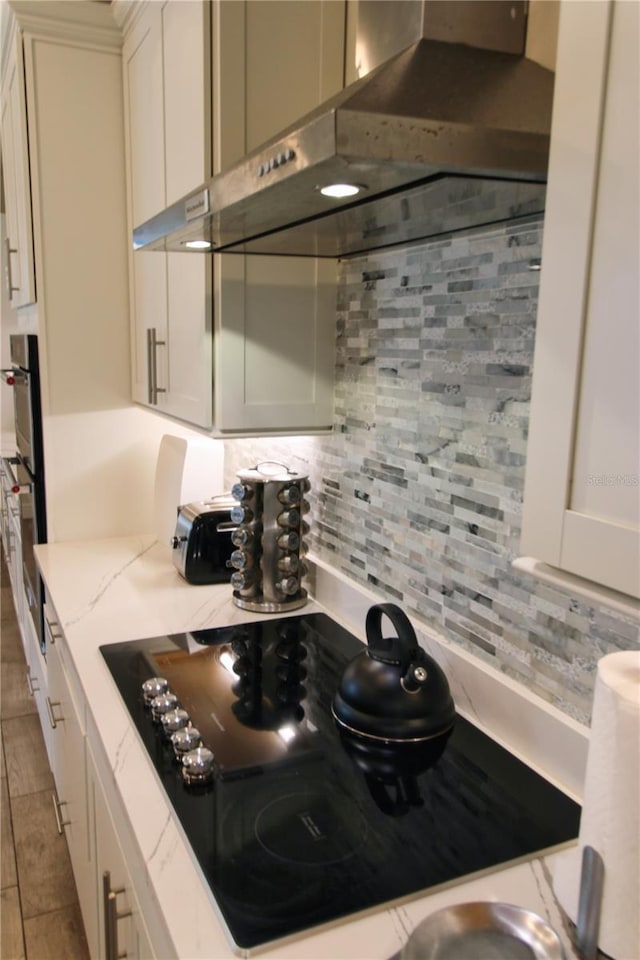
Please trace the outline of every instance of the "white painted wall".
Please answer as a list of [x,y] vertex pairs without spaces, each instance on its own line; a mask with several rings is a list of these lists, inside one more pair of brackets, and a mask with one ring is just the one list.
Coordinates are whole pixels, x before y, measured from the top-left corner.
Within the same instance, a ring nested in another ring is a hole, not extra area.
[[[47,479],[49,514],[49,541],[113,537],[152,531],[154,527],[153,497],[156,461],[162,435],[169,433],[187,439],[203,435],[137,406],[129,405],[116,409],[87,412],[71,412],[50,416],[47,425]],[[211,495],[223,492],[212,488]]]

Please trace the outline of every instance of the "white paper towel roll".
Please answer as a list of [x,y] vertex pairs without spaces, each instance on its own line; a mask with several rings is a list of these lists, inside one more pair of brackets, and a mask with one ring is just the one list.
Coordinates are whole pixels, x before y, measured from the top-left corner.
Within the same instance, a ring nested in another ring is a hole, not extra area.
[[221,440],[205,437],[187,439],[165,433],[161,439],[156,466],[154,497],[155,534],[159,541],[168,546],[175,531],[178,507],[184,504],[210,498],[223,493],[224,446]]
[[555,865],[553,886],[559,902],[574,923],[577,919],[582,853],[583,846],[590,845],[602,856],[604,863],[604,887],[598,946],[602,951],[617,960],[639,960],[640,950],[640,650],[608,654],[598,662],[578,847],[558,856]]

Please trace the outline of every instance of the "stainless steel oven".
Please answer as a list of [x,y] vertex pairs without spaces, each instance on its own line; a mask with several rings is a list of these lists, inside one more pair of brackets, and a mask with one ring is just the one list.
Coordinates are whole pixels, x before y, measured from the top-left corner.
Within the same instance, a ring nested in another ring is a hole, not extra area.
[[40,632],[41,604],[41,591],[34,553],[34,546],[38,541],[38,527],[36,519],[35,494],[35,484],[33,478],[19,457],[3,458],[3,472],[6,478],[5,485],[5,494],[6,510],[18,527],[19,531],[19,544],[14,545],[14,549],[20,549],[20,575],[27,605],[42,646],[42,637]]
[[39,406],[38,398],[33,397],[34,381],[38,379],[38,374],[33,368],[34,358],[29,356],[29,336],[14,335],[10,338],[12,367],[7,372],[7,381],[13,387],[14,399],[15,425],[17,453],[26,468],[35,474],[37,458],[37,441],[35,435],[41,428],[40,418],[34,406]]
[[18,522],[21,545],[21,563],[18,567],[28,609],[37,634],[41,649],[45,650],[42,604],[42,587],[35,560],[34,545],[47,542],[46,521],[45,480],[37,336],[16,334],[10,337],[11,367],[1,371],[2,380],[13,389],[16,444],[15,457],[5,457],[2,461],[3,487],[3,512]]
[[0,480],[1,498],[0,503],[1,531],[8,571],[14,595],[22,582],[22,553],[19,520],[19,511],[14,491],[12,478],[9,467],[9,458],[0,458]]

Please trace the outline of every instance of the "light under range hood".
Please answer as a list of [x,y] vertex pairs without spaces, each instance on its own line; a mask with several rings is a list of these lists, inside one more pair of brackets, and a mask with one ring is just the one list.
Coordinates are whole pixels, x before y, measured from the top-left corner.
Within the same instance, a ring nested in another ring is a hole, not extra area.
[[[289,255],[295,256],[348,257],[385,247],[539,213],[544,209],[554,73],[518,54],[423,36],[255,151],[133,231],[134,249]],[[495,3],[433,0],[440,14],[448,10],[456,24],[463,6],[482,18]],[[420,10],[420,31],[425,32],[427,0],[391,0],[392,13],[398,21],[401,6],[413,13]],[[334,198],[323,195],[320,188],[337,183],[361,187],[357,196]],[[382,0],[360,1],[360,9],[370,8],[377,21],[389,4]],[[524,5],[498,0],[497,7],[521,12],[524,18]],[[514,41],[510,35],[502,47],[511,50]]]

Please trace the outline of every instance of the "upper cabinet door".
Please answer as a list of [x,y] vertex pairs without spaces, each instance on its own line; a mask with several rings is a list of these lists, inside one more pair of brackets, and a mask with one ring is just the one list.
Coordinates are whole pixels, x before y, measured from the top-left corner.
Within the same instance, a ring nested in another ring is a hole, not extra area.
[[[123,51],[125,138],[129,219],[130,230],[156,213],[164,207],[165,187],[162,26],[161,5],[152,3],[146,6],[125,40]],[[167,262],[165,254],[144,252],[136,255],[129,251],[132,372],[133,400],[151,405],[158,400],[153,388],[158,379],[158,364],[164,360],[164,344],[166,340],[167,308],[166,278]],[[163,369],[162,386],[166,382]],[[162,347],[154,346],[159,341]]]
[[21,32],[14,23],[12,36],[8,44],[8,56],[3,67],[1,91],[1,127],[4,188],[7,224],[6,249],[1,253],[8,294],[12,306],[19,307],[34,303],[36,299],[28,141],[23,49]]
[[209,33],[210,27],[209,4],[200,2],[185,3],[181,0],[170,0],[162,4],[162,24],[164,71],[164,97],[166,196],[166,205],[175,202],[201,184],[211,171],[210,90],[209,70],[210,50]]
[[288,0],[248,0],[246,16],[246,86],[245,149],[250,152],[343,88],[345,11],[345,4],[334,0],[309,0],[293,3]]
[[640,113],[637,41],[640,9],[636,3],[562,3],[534,372],[531,423],[523,517],[522,552],[574,575],[634,597],[640,596],[639,438],[640,434],[639,233],[638,129]]
[[129,148],[127,156],[132,217],[134,224],[142,223],[163,208],[165,201],[164,119],[163,84],[162,9],[160,4],[150,3],[146,6],[135,27],[126,40],[123,50],[126,100],[125,122]]
[[[208,131],[209,73],[209,4],[166,0],[146,3],[126,36],[123,55],[130,227],[141,223],[201,183],[210,170],[210,135]],[[132,385],[134,399],[172,416],[200,426],[210,427],[212,420],[211,302],[210,259],[203,257],[143,251],[131,253]]]
[[[162,24],[164,75],[165,169],[166,203],[170,204],[202,184],[211,172],[210,87],[210,3],[169,0],[162,5]],[[167,255],[167,288],[168,294],[166,344],[166,410],[174,416],[202,427],[212,426],[212,376],[211,286],[212,263],[210,256],[174,253]]]
[[[335,261],[299,258],[223,255],[214,257],[216,359],[215,396],[216,424],[222,431],[320,429],[331,427],[333,414],[333,370],[335,361],[336,267]],[[213,113],[214,172],[223,170],[343,87],[344,3],[318,0],[303,2],[248,0],[248,2],[214,4]]]

